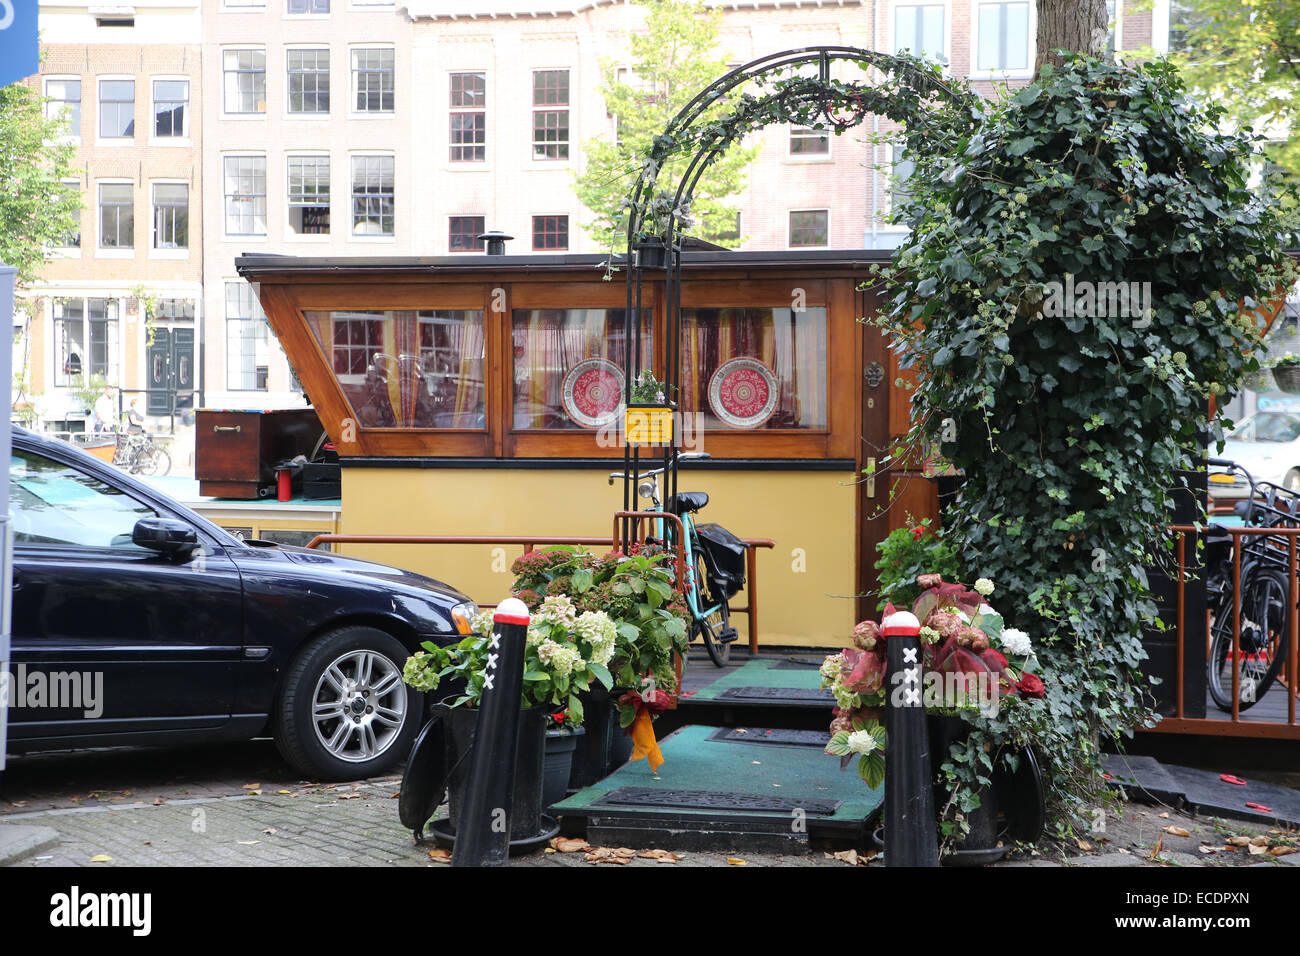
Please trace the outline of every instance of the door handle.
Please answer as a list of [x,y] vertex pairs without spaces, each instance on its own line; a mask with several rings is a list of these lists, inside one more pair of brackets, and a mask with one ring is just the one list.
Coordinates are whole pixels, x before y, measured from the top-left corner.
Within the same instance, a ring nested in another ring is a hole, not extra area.
[[866,484],[866,494],[868,498],[875,498],[875,483],[876,457],[869,457],[866,461],[866,469],[867,473]]

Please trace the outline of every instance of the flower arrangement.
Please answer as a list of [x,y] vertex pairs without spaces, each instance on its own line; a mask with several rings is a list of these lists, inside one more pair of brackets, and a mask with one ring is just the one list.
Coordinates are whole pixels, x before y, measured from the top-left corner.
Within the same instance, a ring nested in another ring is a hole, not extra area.
[[658,380],[651,369],[642,369],[632,385],[628,401],[635,403],[654,403],[663,404],[666,400],[667,391],[663,383]]
[[[614,684],[608,665],[615,652],[616,625],[604,611],[578,609],[565,595],[546,596],[534,610],[527,630],[521,706],[525,709],[542,707],[566,709],[568,722],[574,726],[581,724],[584,714],[579,692],[589,690],[595,682],[609,690]],[[445,678],[461,678],[466,688],[452,706],[478,705],[483,693],[488,648],[493,626],[492,611],[483,611],[474,617],[471,633],[455,645],[443,646],[428,641],[404,663],[403,678],[407,684],[420,691],[435,690]]]
[[1274,359],[1270,360],[1268,364],[1273,368],[1287,368],[1300,366],[1300,357],[1288,351]]
[[959,564],[956,550],[952,544],[940,538],[931,528],[931,521],[927,518],[916,521],[909,516],[906,526],[896,529],[877,545],[880,556],[875,565],[878,575],[879,610],[891,603],[897,607],[911,606],[922,590],[916,580],[921,574],[934,572],[954,577],[959,573]]
[[[918,574],[915,583],[920,590],[911,610],[921,624],[923,703],[929,713],[996,715],[1003,698],[1042,698],[1046,692],[1040,677],[1026,670],[1036,655],[1026,632],[1004,626],[1003,616],[985,602],[995,591],[994,582],[980,577],[971,588],[944,581],[941,573]],[[881,785],[884,772],[885,732],[880,722],[888,693],[898,693],[902,688],[886,688],[886,640],[877,621],[865,620],[854,627],[853,646],[826,658],[821,667],[821,686],[831,690],[836,700],[826,753],[840,757],[844,767],[857,755],[860,775],[872,788]],[[884,618],[896,610],[889,603]]]

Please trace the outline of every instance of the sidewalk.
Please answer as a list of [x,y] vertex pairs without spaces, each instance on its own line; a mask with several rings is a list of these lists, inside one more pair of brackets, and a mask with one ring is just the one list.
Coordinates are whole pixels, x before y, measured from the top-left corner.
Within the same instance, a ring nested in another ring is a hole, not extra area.
[[[55,840],[47,834],[17,866],[425,866],[445,863],[430,856],[433,844],[416,846],[398,820],[396,796],[401,778],[388,776],[360,784],[304,785],[252,788],[243,796],[167,800],[157,796],[154,803],[65,808],[7,813],[0,824],[0,847],[9,828],[48,828],[58,833]],[[1300,866],[1296,834],[1260,826],[1188,816],[1159,808],[1128,804],[1121,815],[1106,813],[1103,833],[1091,835],[1068,847],[1015,857],[997,866]],[[820,866],[881,865],[880,858],[838,847],[787,854],[685,852],[676,866]],[[568,853],[540,852],[512,860],[518,866],[592,866],[586,851]],[[624,866],[663,866],[657,859],[632,857]]]

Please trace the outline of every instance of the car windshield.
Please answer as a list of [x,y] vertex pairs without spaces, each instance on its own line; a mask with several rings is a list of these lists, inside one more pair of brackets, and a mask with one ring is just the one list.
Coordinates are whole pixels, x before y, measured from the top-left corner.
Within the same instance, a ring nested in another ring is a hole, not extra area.
[[1300,438],[1300,414],[1276,412],[1260,412],[1242,423],[1232,434],[1232,438],[1239,441],[1268,442],[1290,442]]

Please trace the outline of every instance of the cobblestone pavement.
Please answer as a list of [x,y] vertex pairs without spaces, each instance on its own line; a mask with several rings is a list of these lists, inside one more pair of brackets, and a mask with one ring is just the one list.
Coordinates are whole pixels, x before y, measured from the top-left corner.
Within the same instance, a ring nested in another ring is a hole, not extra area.
[[[320,784],[299,780],[279,759],[269,741],[183,751],[119,750],[11,758],[0,800],[0,823],[35,824],[54,828],[60,835],[59,843],[17,863],[17,867],[82,866],[442,866],[429,856],[430,845],[416,846],[398,819],[397,804],[400,776],[392,775],[354,784]],[[1127,804],[1094,820],[1099,831],[1064,845],[1043,845],[1037,854],[1018,853],[998,866],[1286,866],[1300,863],[1297,834],[1274,828],[1189,816],[1171,809]],[[677,865],[762,866],[847,866],[856,861],[880,865],[841,846],[789,854],[687,851]],[[515,858],[521,866],[590,866],[584,853],[550,853]],[[654,859],[634,858],[626,866],[664,866]],[[1254,838],[1256,849],[1237,845]]]

